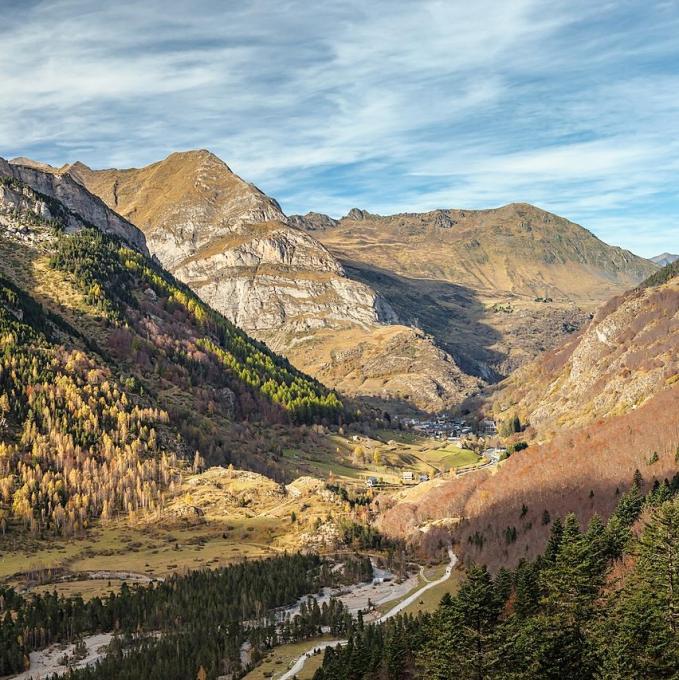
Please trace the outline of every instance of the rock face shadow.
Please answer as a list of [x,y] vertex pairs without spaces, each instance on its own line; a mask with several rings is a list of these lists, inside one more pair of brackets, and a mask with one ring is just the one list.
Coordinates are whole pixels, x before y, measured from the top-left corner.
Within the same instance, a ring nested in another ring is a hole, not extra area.
[[349,277],[367,284],[377,291],[394,309],[402,323],[419,328],[434,338],[440,346],[449,353],[464,372],[488,382],[496,382],[505,376],[500,368],[507,358],[506,354],[496,350],[493,346],[502,339],[502,335],[485,321],[489,312],[473,290],[464,286],[444,281],[404,277],[374,266],[369,266],[355,261],[343,260],[342,263]]

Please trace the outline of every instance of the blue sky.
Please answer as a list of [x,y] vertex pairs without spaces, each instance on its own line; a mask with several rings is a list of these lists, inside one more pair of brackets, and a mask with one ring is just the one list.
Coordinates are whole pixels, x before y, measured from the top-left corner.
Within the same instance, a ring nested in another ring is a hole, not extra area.
[[226,161],[233,170],[279,200],[287,213],[314,210],[340,216],[355,206],[383,214],[448,207],[485,208],[515,201],[531,202],[583,224],[606,241],[648,256],[667,250],[679,253],[679,2],[496,0],[310,2],[250,0],[107,2],[72,0],[41,2],[0,0],[0,156],[25,155],[58,165],[78,159],[96,168],[141,166],[179,150],[207,147]]

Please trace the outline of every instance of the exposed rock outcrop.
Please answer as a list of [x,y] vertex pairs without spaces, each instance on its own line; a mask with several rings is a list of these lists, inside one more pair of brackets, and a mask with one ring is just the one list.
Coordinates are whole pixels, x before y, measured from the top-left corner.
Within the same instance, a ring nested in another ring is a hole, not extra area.
[[339,222],[325,214],[314,212],[309,212],[304,215],[292,215],[288,216],[288,223],[295,227],[309,231],[315,231],[323,229],[328,229],[336,226]]
[[[135,226],[110,209],[101,199],[94,195],[68,174],[55,172],[53,168],[44,164],[22,165],[16,161],[10,163],[0,157],[0,177],[12,178],[22,183],[41,195],[41,216],[46,219],[59,217],[68,229],[75,229],[92,224],[106,233],[116,235],[144,254],[148,254],[144,234]],[[61,206],[49,205],[48,199],[55,199]]]
[[207,150],[172,154],[165,160],[140,169],[94,171],[79,162],[63,169],[99,195],[111,206],[133,221],[145,232],[150,249],[163,265],[198,292],[204,300],[246,330],[269,340],[267,334],[288,335],[347,322],[365,325],[395,321],[396,315],[368,286],[348,279],[339,263],[324,246],[303,231],[292,226],[276,201],[232,172],[224,162]]
[[[52,171],[59,176],[71,176],[144,231],[150,251],[173,273],[234,322],[292,360],[299,367],[334,386],[356,394],[378,394],[427,408],[450,407],[480,383],[493,382],[584,325],[596,303],[631,286],[656,269],[653,263],[602,243],[584,228],[525,203],[485,211],[449,210],[382,216],[355,208],[339,221],[317,212],[287,217],[276,201],[232,172],[226,164],[207,150],[173,153],[164,160],[140,169],[94,171],[80,162]],[[411,358],[406,371],[394,358],[393,338],[382,332],[383,324],[398,324],[399,352],[406,344]],[[365,342],[358,356],[343,353],[342,343]],[[35,172],[46,174],[42,164]]]
[[519,370],[506,381],[492,398],[493,409],[500,419],[517,414],[543,437],[565,426],[587,425],[597,419],[628,412],[638,407],[654,394],[679,381],[679,358],[676,347],[679,336],[679,278],[675,275],[663,283],[637,288],[613,299],[598,309],[590,325],[570,341]]

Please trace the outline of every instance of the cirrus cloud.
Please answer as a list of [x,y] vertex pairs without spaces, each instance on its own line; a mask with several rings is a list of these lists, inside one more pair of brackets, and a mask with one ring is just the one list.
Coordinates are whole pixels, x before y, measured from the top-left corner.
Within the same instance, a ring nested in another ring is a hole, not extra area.
[[279,199],[287,212],[318,210],[338,216],[356,205],[380,213],[446,207],[483,208],[511,201],[529,201],[582,223],[603,238],[649,256],[660,250],[678,250],[679,203],[676,192],[679,151],[679,42],[679,11],[674,3],[631,0],[606,3],[548,0],[483,0],[473,3],[427,0],[416,4],[400,0],[306,2],[253,0],[227,4],[214,0],[99,3],[92,0],[5,2],[0,30],[0,156],[28,155],[56,164],[79,159],[95,167],[142,165],[180,149],[207,147],[225,159],[235,170]]

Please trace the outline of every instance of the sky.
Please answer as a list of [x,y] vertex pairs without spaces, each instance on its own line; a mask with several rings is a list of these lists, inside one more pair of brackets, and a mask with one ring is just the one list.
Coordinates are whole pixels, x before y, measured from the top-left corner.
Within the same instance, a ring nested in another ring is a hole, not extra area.
[[489,208],[512,202],[529,202],[578,222],[607,242],[649,256],[679,248],[679,2],[644,0],[511,0],[385,1],[208,0],[127,2],[0,0],[0,157],[24,155],[56,165],[79,160],[95,168],[143,166],[179,150],[207,148],[226,161],[234,171],[277,199],[288,214],[312,210],[338,217],[357,207],[382,214],[449,208]]

